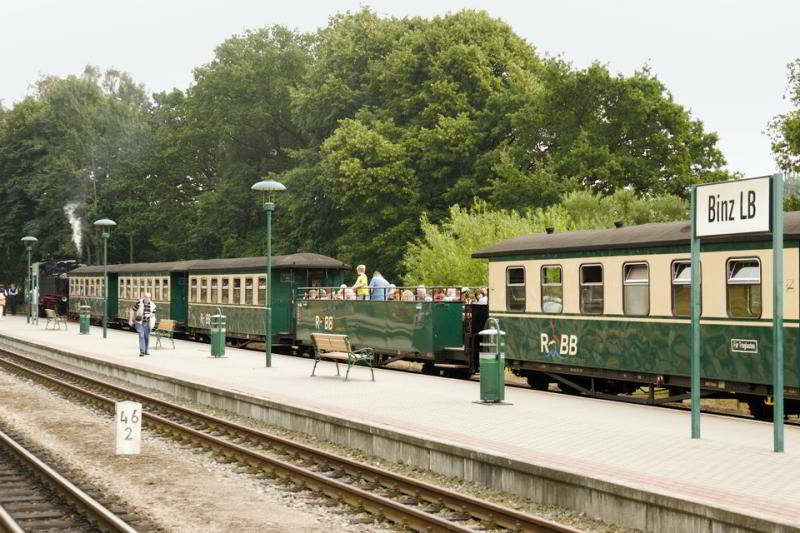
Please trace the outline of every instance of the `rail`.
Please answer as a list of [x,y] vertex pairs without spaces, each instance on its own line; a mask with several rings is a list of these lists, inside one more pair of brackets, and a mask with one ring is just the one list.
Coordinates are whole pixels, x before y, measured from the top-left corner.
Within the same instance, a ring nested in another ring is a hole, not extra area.
[[[136,531],[117,516],[81,490],[27,450],[6,433],[0,431],[0,449],[5,450],[18,463],[24,466],[39,482],[61,498],[81,516],[102,531],[132,533]],[[13,511],[9,511],[0,506],[0,530],[4,531],[17,532],[26,530],[15,520]],[[64,529],[74,530],[75,524],[69,520],[65,525]],[[30,524],[31,529],[36,529],[36,525]],[[31,492],[35,491],[35,486],[31,485]],[[53,507],[58,508],[57,504],[53,503]],[[46,517],[46,512],[41,514]],[[52,530],[57,528],[47,528]]]
[[475,527],[498,527],[518,531],[577,533],[579,530],[502,506],[439,487],[267,433],[126,389],[9,351],[3,351],[0,365],[42,383],[65,390],[71,396],[79,395],[110,410],[118,399],[129,399],[143,403],[145,424],[180,440],[190,440],[265,473],[269,477],[287,479],[294,483],[418,531],[474,531]]

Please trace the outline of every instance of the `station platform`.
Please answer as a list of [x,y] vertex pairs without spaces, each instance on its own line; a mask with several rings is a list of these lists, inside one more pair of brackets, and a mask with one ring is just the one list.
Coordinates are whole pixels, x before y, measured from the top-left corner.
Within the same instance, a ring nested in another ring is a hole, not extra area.
[[76,323],[67,331],[44,330],[44,319],[37,325],[27,324],[24,317],[5,317],[0,323],[0,349],[34,353],[124,379],[307,433],[389,459],[407,463],[529,497],[540,502],[570,507],[610,522],[647,531],[800,531],[800,428],[786,426],[784,454],[772,452],[772,424],[709,414],[702,415],[702,440],[690,439],[690,412],[507,387],[507,400],[514,405],[486,406],[472,403],[479,398],[479,383],[376,368],[374,383],[366,367],[354,367],[347,382],[337,375],[332,361],[319,363],[316,377],[310,376],[314,360],[273,354],[273,366],[267,369],[263,352],[226,348],[226,358],[211,358],[208,344],[176,340],[176,349],[151,349],[149,357],[139,357],[136,334],[110,329],[105,340],[101,329],[93,326],[89,335],[79,335]]

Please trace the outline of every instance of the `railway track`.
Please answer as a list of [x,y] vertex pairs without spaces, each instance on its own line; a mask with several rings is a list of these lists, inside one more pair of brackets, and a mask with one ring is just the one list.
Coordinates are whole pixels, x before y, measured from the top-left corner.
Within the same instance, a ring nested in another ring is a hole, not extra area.
[[116,401],[131,400],[143,403],[145,427],[153,429],[186,445],[211,451],[226,461],[235,461],[246,466],[254,473],[286,484],[290,491],[309,490],[327,501],[339,501],[349,504],[357,510],[417,531],[451,531],[462,532],[480,530],[577,533],[579,530],[486,501],[478,499],[375,467],[181,406],[135,392],[21,355],[3,351],[0,355],[0,367],[111,412]]
[[0,532],[21,533],[27,531],[69,532],[89,531],[136,533],[136,530],[59,474],[29,451],[10,435],[0,431]]

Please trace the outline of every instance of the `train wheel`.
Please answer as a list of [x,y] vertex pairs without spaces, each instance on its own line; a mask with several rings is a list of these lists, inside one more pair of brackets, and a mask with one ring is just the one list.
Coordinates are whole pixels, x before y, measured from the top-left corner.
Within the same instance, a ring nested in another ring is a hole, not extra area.
[[434,367],[434,363],[430,361],[427,361],[423,363],[422,368],[421,370],[423,374],[428,375],[439,375],[439,370]]
[[528,384],[532,389],[537,390],[547,391],[549,388],[549,383],[548,379],[544,376],[540,374],[536,373],[532,373],[527,375],[527,380]]
[[747,400],[751,415],[757,420],[772,422],[774,413],[773,406],[764,403],[764,398],[759,397],[755,397]]

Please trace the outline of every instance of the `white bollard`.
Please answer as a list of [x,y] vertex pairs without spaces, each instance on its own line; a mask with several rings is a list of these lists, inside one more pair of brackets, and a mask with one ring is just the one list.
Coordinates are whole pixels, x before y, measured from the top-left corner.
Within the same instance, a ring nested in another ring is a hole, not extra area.
[[139,454],[141,447],[141,434],[142,414],[141,403],[130,401],[123,401],[115,403],[115,428],[116,454]]

